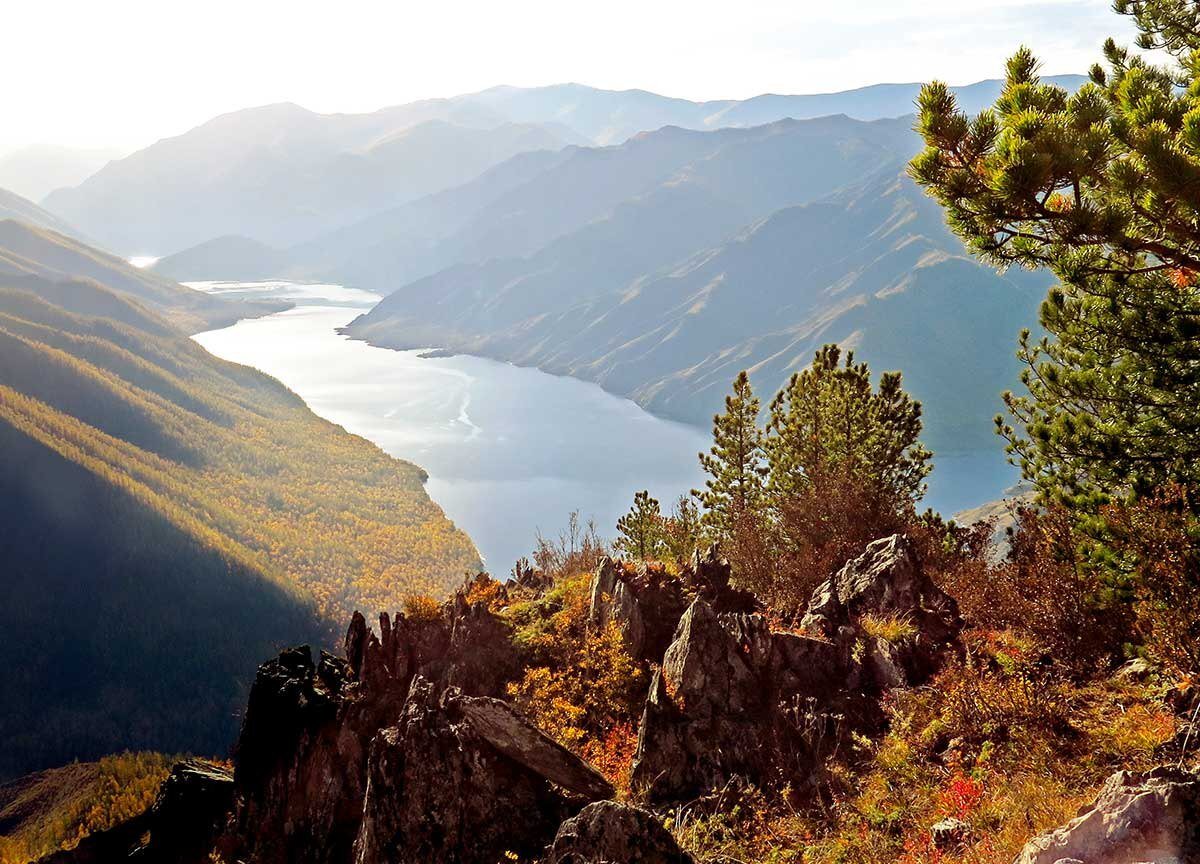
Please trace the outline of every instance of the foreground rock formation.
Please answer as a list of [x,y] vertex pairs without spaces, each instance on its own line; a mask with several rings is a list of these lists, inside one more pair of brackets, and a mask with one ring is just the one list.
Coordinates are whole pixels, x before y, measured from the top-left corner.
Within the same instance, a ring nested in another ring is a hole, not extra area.
[[[475,580],[434,614],[381,616],[377,633],[356,613],[345,638],[345,658],[295,647],[260,667],[249,697],[232,776],[215,767],[177,767],[152,810],[52,860],[63,862],[118,860],[135,851],[140,860],[187,864],[211,859],[269,864],[493,864],[509,856],[567,864],[608,861],[683,864],[690,861],[654,812],[614,801],[615,789],[594,768],[541,732],[501,696],[523,670],[508,621],[477,597],[545,591],[546,585],[526,573],[506,586]],[[955,604],[921,571],[914,549],[904,537],[876,542],[815,593],[802,633],[773,629],[754,596],[730,587],[730,568],[712,548],[679,574],[604,560],[592,579],[588,626],[619,626],[631,655],[655,670],[646,697],[632,769],[632,792],[649,807],[675,807],[734,784],[781,788],[809,798],[819,790],[826,755],[846,733],[872,724],[883,689],[921,682],[954,644],[961,624]],[[904,621],[885,639],[871,621]]]
[[[820,784],[825,757],[847,730],[870,722],[878,695],[884,688],[917,684],[933,672],[942,653],[955,642],[962,625],[955,603],[922,572],[910,542],[899,535],[874,543],[815,593],[801,632],[773,631],[763,615],[720,611],[704,598],[697,598],[684,614],[652,680],[640,730],[632,782],[654,803],[685,801],[740,777],[764,787],[789,785],[802,795],[812,794]],[[907,635],[892,642],[869,634],[862,625],[867,617],[905,621]]]

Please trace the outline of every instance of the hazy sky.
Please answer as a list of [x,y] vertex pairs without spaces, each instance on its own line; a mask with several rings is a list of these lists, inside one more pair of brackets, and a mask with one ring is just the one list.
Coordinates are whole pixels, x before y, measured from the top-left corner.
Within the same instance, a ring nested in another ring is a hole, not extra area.
[[859,0],[831,4],[802,0],[531,0],[384,0],[285,0],[40,0],[5,3],[0,72],[4,81],[0,152],[34,142],[133,149],[184,131],[217,114],[258,104],[290,100],[317,111],[366,111],[429,96],[446,96],[499,84],[534,85],[573,81],[608,88],[640,88],[695,99],[748,97],[762,92],[807,93],[844,89],[884,81],[919,81],[937,77],[958,84],[1000,75],[1004,58],[1022,41],[1045,57],[1047,73],[1086,71],[1107,34],[1129,40],[1129,26],[1102,0]]

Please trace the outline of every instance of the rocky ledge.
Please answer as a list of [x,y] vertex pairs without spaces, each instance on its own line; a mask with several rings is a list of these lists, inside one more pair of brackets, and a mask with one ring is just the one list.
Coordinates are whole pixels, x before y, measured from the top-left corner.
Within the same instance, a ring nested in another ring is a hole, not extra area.
[[[175,767],[151,809],[48,860],[60,863],[122,860],[187,864],[216,860],[279,864],[485,864],[516,859],[568,864],[617,861],[674,864],[691,861],[664,827],[663,814],[704,806],[715,791],[747,785],[789,790],[800,799],[819,796],[827,756],[850,732],[868,730],[879,720],[879,699],[889,688],[914,686],[929,677],[956,646],[962,623],[955,603],[927,577],[909,540],[898,535],[875,542],[815,592],[799,630],[774,628],[753,596],[731,588],[729,567],[712,548],[678,576],[604,559],[593,576],[589,616],[593,626],[618,625],[631,654],[654,670],[645,700],[632,767],[632,796],[641,806],[617,801],[610,782],[577,755],[546,736],[501,696],[522,671],[507,622],[484,602],[469,602],[480,582],[469,583],[434,616],[381,615],[376,632],[356,613],[346,634],[343,658],[294,647],[259,668],[249,699],[231,773],[212,763],[191,762]],[[1029,843],[1018,864],[1195,861],[1200,781],[1182,772],[1115,776],[1094,805],[1068,826]],[[541,592],[550,587],[524,573],[497,591]],[[901,628],[870,626],[881,621],[903,621]]]

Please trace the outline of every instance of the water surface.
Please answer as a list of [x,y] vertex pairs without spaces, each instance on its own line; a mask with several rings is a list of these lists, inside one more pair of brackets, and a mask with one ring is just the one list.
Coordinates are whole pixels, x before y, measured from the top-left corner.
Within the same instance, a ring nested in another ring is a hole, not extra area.
[[[192,284],[211,293],[252,298],[293,299],[298,305],[291,310],[197,335],[195,339],[216,355],[261,369],[299,394],[316,413],[372,441],[390,454],[415,462],[429,473],[429,495],[473,538],[493,573],[505,574],[517,558],[530,552],[539,532],[552,537],[562,530],[572,509],[596,520],[602,534],[611,536],[617,518],[628,509],[635,491],[646,488],[665,504],[703,482],[696,454],[709,446],[708,431],[652,416],[629,400],[610,395],[596,385],[491,360],[466,356],[421,358],[422,351],[390,351],[348,339],[335,331],[377,300],[375,294],[345,287],[279,282]],[[942,455],[937,460],[928,503],[948,514],[995,498],[1015,480],[998,447],[994,452]]]

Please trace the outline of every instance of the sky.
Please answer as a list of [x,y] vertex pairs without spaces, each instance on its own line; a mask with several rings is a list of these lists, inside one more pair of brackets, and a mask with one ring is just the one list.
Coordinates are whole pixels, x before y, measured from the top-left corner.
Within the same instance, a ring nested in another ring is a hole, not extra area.
[[1102,0],[855,0],[822,4],[807,0],[515,0],[384,0],[318,0],[41,0],[5,4],[0,153],[36,143],[130,151],[183,132],[220,113],[287,100],[321,112],[365,112],[422,98],[470,92],[499,84],[533,86],[571,81],[611,89],[640,88],[691,99],[743,98],[762,93],[812,93],[847,89],[872,83],[941,80],[957,85],[1002,75],[1003,60],[1022,42],[1044,57],[1046,74],[1087,71],[1109,34],[1130,43],[1131,27]]

